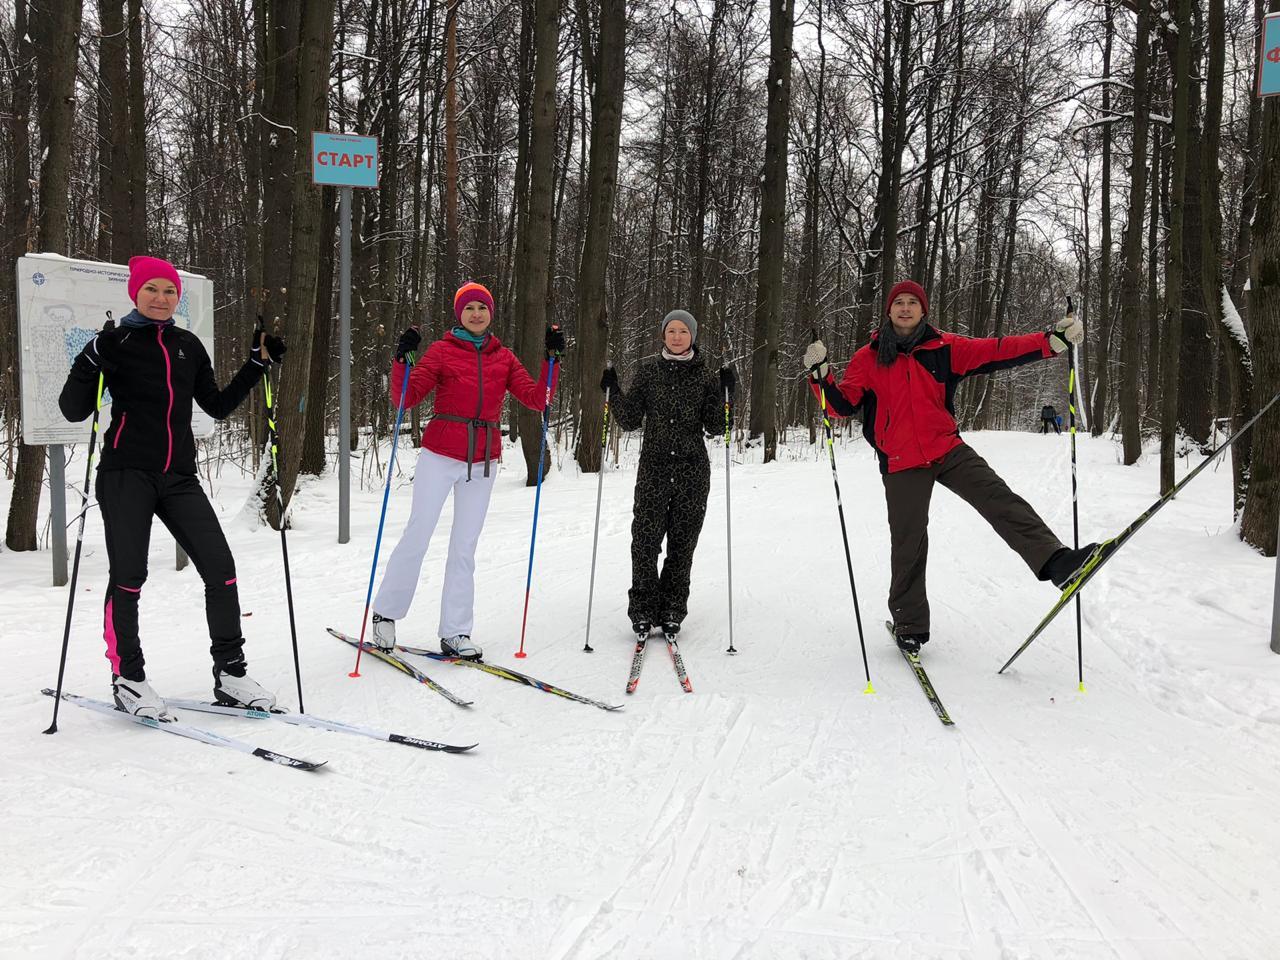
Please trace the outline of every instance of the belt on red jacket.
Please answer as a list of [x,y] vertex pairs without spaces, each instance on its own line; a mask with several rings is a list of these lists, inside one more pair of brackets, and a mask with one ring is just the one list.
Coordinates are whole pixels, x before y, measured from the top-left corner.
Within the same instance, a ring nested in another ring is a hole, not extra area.
[[484,472],[483,476],[487,478],[490,474],[491,455],[488,429],[501,430],[501,423],[475,418],[469,418],[457,415],[436,413],[432,416],[431,420],[437,420],[462,423],[467,426],[467,481],[471,481],[472,466],[475,461],[476,433],[477,428],[485,428]]

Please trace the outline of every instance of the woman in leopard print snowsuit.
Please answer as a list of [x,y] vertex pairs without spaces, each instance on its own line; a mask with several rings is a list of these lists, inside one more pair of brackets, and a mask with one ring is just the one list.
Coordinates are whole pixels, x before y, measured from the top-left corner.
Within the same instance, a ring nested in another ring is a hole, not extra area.
[[[725,390],[732,400],[735,378],[731,368],[722,367],[717,378],[695,347],[697,322],[688,312],[676,309],[663,318],[662,331],[664,347],[659,357],[643,361],[629,390],[622,392],[615,370],[607,368],[600,384],[609,397],[610,411],[623,431],[645,426],[634,497],[632,533],[632,585],[629,592],[628,614],[636,632],[646,632],[654,622],[674,634],[686,615],[693,557],[705,516],[710,484],[710,464],[703,433],[723,434]],[[665,537],[666,557],[660,575],[656,563]]]

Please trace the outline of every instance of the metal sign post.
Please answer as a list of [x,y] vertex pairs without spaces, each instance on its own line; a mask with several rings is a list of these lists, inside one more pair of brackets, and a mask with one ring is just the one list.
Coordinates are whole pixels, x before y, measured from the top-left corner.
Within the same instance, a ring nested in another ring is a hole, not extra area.
[[374,189],[378,186],[379,163],[378,139],[373,137],[316,131],[312,135],[312,173],[314,185],[338,186],[340,199],[339,338],[339,472],[338,543],[344,544],[350,541],[350,457],[351,453],[350,378],[351,356],[351,209],[352,187]]

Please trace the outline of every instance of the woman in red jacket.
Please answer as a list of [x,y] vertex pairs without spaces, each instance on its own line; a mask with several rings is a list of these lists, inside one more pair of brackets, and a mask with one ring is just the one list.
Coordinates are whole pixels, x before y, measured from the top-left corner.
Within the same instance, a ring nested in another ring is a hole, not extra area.
[[863,415],[863,433],[878,455],[885,491],[891,537],[891,582],[889,602],[899,646],[914,654],[929,637],[930,623],[925,577],[928,547],[928,508],[935,480],[972,505],[1040,579],[1063,585],[1087,559],[1096,543],[1075,551],[1064,546],[1025,500],[1013,493],[987,462],[962,440],[954,417],[954,394],[961,379],[1054,356],[1083,339],[1083,326],[1073,317],[1065,318],[1049,333],[978,339],[942,332],[925,322],[929,304],[923,287],[911,280],[894,285],[886,302],[887,315],[878,333],[854,354],[842,380],[836,384],[821,340],[809,345],[803,359],[833,416]]
[[[457,325],[429,347],[410,372],[405,405],[409,409],[435,391],[434,412],[424,432],[414,478],[411,512],[405,531],[390,558],[373,606],[374,643],[386,651],[395,646],[395,623],[409,611],[428,547],[449,492],[454,495],[454,515],[443,583],[438,635],[443,653],[478,660],[483,652],[471,640],[474,618],[474,557],[496,475],[491,462],[501,459],[501,427],[498,419],[507,392],[531,410],[542,411],[548,401],[548,365],[545,359],[537,381],[533,380],[513,353],[488,331],[494,315],[494,298],[482,284],[468,283],[456,292],[454,302]],[[406,370],[405,355],[416,352],[422,338],[412,327],[401,335],[393,364],[390,390],[392,401],[398,404]],[[564,335],[556,328],[547,328],[545,343],[547,356],[558,356],[564,349]]]

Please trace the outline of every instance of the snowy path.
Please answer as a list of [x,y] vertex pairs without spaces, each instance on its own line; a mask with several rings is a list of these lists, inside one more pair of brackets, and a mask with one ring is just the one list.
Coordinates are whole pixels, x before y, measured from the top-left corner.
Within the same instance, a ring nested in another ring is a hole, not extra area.
[[[0,803],[7,815],[0,848],[0,957],[117,958],[431,957],[572,960],[803,958],[1270,960],[1280,931],[1280,824],[1280,660],[1266,650],[1272,566],[1239,543],[1230,529],[1228,468],[1209,470],[1140,534],[1085,593],[1086,694],[1076,692],[1074,617],[1064,614],[1004,677],[994,672],[1054,599],[969,509],[941,488],[933,496],[930,585],[935,632],[924,659],[958,726],[941,727],[882,629],[888,548],[880,480],[861,442],[838,450],[875,693],[866,697],[825,451],[793,448],[788,462],[734,466],[736,657],[726,657],[723,465],[718,457],[682,649],[696,693],[681,693],[663,645],[653,644],[636,694],[622,693],[633,644],[624,630],[632,469],[606,475],[592,655],[581,652],[596,482],[565,463],[544,491],[526,661],[515,661],[533,497],[511,469],[501,476],[480,550],[477,635],[490,660],[627,708],[613,715],[458,667],[422,661],[426,672],[476,705],[463,710],[376,662],[350,680],[351,651],[322,628],[358,629],[381,492],[355,495],[352,544],[335,544],[335,480],[304,489],[291,543],[307,705],[317,714],[479,748],[457,757],[287,726],[192,714],[188,721],[330,765],[318,774],[300,773],[63,706],[58,737],[43,737],[67,594],[47,586],[49,555],[0,554],[0,606],[8,655],[0,689]],[[172,543],[157,525],[141,617],[153,684],[171,697],[206,696],[209,683],[199,577],[172,571]],[[237,518],[248,481],[224,479],[215,491],[237,559],[253,675],[295,700],[276,534]],[[1066,438],[990,433],[969,439],[1064,537],[1071,531]],[[1110,443],[1081,441],[1082,537],[1112,533],[1155,499],[1156,463],[1120,468]],[[90,521],[66,689],[103,698],[108,693],[96,623],[106,562],[96,513]],[[433,646],[443,537],[432,548],[404,641]],[[393,495],[384,560],[408,513],[407,485]]]

